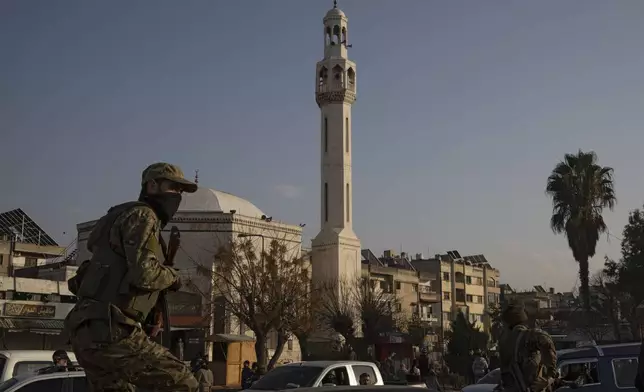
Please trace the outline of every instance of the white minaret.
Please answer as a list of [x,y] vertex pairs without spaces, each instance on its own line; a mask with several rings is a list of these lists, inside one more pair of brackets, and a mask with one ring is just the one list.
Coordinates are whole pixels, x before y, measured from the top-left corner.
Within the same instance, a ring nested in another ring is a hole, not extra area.
[[313,279],[317,282],[327,282],[352,281],[360,276],[361,267],[360,242],[352,227],[352,182],[351,159],[352,125],[351,108],[356,98],[356,65],[347,58],[348,41],[347,18],[334,1],[334,6],[323,19],[324,57],[316,66],[316,100],[321,112],[320,128],[321,178],[321,230],[312,242],[312,267]]

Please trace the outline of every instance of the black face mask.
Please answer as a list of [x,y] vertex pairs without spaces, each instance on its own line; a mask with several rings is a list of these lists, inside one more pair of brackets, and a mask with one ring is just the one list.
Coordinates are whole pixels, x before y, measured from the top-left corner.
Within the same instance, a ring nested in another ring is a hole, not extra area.
[[142,201],[147,202],[153,209],[164,226],[168,223],[177,211],[182,199],[181,193],[163,193],[161,194],[147,195],[143,196]]

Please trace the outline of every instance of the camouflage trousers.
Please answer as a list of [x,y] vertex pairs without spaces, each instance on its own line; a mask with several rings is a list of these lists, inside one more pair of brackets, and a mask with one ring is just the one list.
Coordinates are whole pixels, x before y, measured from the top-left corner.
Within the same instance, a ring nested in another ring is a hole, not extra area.
[[70,340],[78,362],[84,369],[92,392],[133,392],[137,390],[184,392],[198,392],[199,384],[189,368],[175,357],[164,347],[150,340],[140,327],[117,324],[110,329],[111,342],[106,344],[97,344],[97,335],[102,335],[107,325],[100,320],[96,320],[80,327],[71,333]]

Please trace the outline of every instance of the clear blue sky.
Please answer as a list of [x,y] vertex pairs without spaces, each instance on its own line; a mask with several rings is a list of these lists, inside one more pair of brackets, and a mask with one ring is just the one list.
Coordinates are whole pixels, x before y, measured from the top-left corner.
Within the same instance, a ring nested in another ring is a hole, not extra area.
[[[363,245],[379,253],[385,248],[433,254],[457,248],[462,254],[483,254],[502,271],[504,280],[519,288],[540,284],[567,291],[576,283],[576,267],[563,237],[554,236],[548,226],[551,206],[543,191],[548,173],[559,159],[579,148],[597,150],[601,164],[615,167],[619,203],[615,212],[605,215],[612,232],[619,237],[629,211],[644,202],[643,174],[644,116],[644,2],[635,0],[514,1],[340,0],[340,7],[348,14],[352,58],[358,65],[359,98],[354,107],[354,223]],[[89,1],[7,0],[0,2],[0,165],[3,169],[0,211],[21,207],[63,244],[74,239],[75,223],[96,218],[110,206],[137,196],[140,170],[158,159],[178,163],[189,173],[200,168],[200,184],[243,196],[277,219],[296,224],[304,221],[308,239],[315,235],[319,224],[319,116],[313,93],[316,62],[322,57],[322,19],[332,0]],[[618,256],[618,240],[603,238],[592,267],[601,266],[603,254]]]

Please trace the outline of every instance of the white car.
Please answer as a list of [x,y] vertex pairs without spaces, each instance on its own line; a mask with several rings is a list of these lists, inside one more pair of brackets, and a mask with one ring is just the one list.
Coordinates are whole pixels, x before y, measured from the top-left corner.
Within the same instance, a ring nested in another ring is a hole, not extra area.
[[247,391],[264,390],[271,390],[275,391],[287,389],[313,387],[358,386],[360,375],[367,374],[372,385],[383,386],[384,382],[379,370],[374,363],[354,361],[308,361],[279,366],[270,371],[250,387]]
[[30,374],[24,374],[9,379],[0,384],[0,392],[90,392],[85,375],[85,371],[69,371],[38,375]]
[[[44,350],[0,350],[0,381],[4,381],[16,376],[27,374],[32,375],[38,370],[53,365],[52,358],[54,351]],[[73,352],[69,352],[68,355],[71,361],[75,363],[76,359]]]

